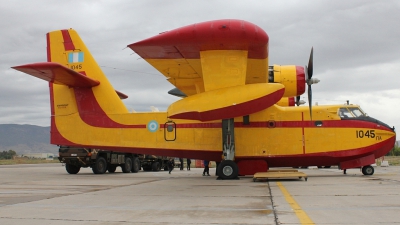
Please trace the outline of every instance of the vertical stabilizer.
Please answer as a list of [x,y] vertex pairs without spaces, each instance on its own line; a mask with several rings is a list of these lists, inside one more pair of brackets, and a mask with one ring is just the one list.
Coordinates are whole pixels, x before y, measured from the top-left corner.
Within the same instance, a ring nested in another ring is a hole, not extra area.
[[82,88],[76,87],[72,88],[68,86],[50,83],[52,107],[52,116],[63,115],[69,115],[78,112],[81,116],[86,114],[98,114],[102,115],[106,114],[110,115],[115,114],[128,113],[127,109],[114,89],[75,30],[70,29],[66,30],[58,30],[47,33],[47,47],[48,61],[58,63],[68,68],[86,76],[92,79],[100,82],[100,84],[91,88]]

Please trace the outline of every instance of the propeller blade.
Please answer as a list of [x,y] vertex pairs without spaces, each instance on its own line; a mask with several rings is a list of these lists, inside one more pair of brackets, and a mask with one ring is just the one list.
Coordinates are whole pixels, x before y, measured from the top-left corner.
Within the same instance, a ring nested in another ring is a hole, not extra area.
[[313,72],[313,47],[312,47],[309,60],[307,70],[307,78],[310,79],[312,78]]
[[310,119],[312,122],[312,92],[311,85],[308,85],[308,101],[309,105]]

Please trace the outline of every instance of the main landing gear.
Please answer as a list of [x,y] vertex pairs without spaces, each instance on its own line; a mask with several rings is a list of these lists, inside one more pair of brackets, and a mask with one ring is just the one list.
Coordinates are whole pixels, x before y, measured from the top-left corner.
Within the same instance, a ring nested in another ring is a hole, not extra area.
[[223,119],[222,122],[223,152],[224,160],[220,162],[217,168],[216,167],[217,171],[218,179],[238,179],[238,176],[239,172],[237,164],[233,161],[235,156],[235,152],[234,131],[234,119]]
[[374,173],[374,168],[372,166],[368,165],[369,166],[363,166],[362,169],[361,168],[363,174],[366,175],[373,175]]

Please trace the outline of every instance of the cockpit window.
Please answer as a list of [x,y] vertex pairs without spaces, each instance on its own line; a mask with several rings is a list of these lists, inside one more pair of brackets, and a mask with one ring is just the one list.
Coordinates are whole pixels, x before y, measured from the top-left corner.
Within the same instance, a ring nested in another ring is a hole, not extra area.
[[359,108],[353,107],[348,107],[350,108],[344,107],[343,107],[338,110],[338,115],[342,118],[354,118],[361,117],[365,116],[364,112]]
[[349,109],[355,117],[361,117],[366,115],[362,112],[362,110],[358,108],[357,108],[349,108]]
[[342,118],[352,118],[353,116],[350,111],[346,108],[340,108],[338,111],[339,116]]

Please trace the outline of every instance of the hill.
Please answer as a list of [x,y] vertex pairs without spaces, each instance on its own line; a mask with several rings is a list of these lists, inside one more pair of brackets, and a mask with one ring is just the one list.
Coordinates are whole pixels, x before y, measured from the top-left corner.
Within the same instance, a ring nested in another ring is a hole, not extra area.
[[4,124],[0,124],[0,151],[7,151],[11,149],[17,152],[17,154],[32,153],[51,153],[58,154],[58,149],[56,145],[50,145],[50,127],[44,127],[33,125]]

